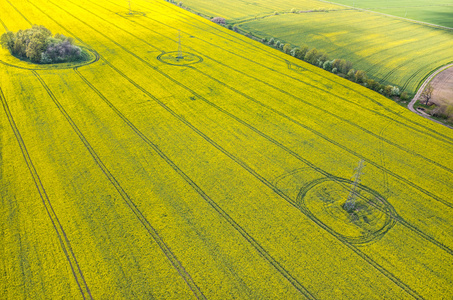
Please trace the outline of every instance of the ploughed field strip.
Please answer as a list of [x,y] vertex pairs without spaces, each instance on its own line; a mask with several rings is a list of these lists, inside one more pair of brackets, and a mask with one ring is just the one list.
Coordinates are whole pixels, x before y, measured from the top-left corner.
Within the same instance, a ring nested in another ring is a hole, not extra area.
[[[2,114],[0,120],[2,269],[1,298],[99,298],[230,299],[267,298],[298,299],[446,298],[452,290],[453,210],[453,133],[443,126],[421,119],[378,94],[236,34],[163,1],[136,1],[133,15],[127,15],[128,5],[122,1],[44,1],[16,2],[1,0],[1,30],[19,31],[36,23],[75,39],[78,44],[92,50],[96,57],[90,64],[54,68],[34,67],[12,59],[5,49],[0,54],[0,95]],[[345,201],[354,201],[352,210],[345,208]],[[178,33],[183,47],[178,52]]]

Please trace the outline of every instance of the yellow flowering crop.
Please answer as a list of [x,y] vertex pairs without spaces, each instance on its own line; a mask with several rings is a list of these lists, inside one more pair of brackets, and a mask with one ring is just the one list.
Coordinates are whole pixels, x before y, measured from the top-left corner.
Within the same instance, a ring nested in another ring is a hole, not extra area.
[[[452,253],[453,131],[419,117],[374,92],[282,54],[163,1],[134,1],[130,15],[126,1],[33,0],[29,2],[0,0],[0,32],[17,31],[38,23],[55,32],[74,37],[79,45],[91,50],[95,57],[88,65],[37,66],[14,59],[4,48],[0,53],[0,175],[1,299],[81,298],[94,299],[404,299],[414,298],[439,299],[451,296],[453,275]],[[354,210],[346,211],[342,206],[354,189],[356,199]],[[350,179],[360,159],[365,165],[359,181]],[[178,51],[178,35],[182,45]]]

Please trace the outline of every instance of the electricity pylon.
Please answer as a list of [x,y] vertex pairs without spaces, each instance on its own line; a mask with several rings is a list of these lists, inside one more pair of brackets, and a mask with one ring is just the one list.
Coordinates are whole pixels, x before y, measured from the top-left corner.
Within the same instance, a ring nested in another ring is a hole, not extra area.
[[357,198],[359,193],[357,190],[357,188],[359,184],[361,179],[361,175],[363,174],[362,170],[364,166],[364,162],[363,159],[361,159],[356,169],[356,171],[352,178],[353,181],[351,185],[351,190],[346,201],[343,206],[344,209],[348,212],[350,212],[354,210],[356,201]]
[[132,13],[131,6],[131,2],[132,1],[128,0],[129,6],[129,13],[127,14],[131,15]]

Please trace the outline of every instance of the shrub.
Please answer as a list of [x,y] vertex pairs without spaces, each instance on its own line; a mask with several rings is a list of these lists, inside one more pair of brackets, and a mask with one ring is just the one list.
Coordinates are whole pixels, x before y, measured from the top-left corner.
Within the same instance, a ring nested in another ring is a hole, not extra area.
[[283,47],[283,52],[287,54],[289,54],[292,49],[291,45],[287,43],[287,45],[286,43]]
[[391,90],[391,93],[389,93],[393,96],[399,96],[400,94],[400,90],[397,86],[393,86]]
[[304,45],[303,45],[299,48],[299,52],[296,54],[296,58],[303,60],[306,54],[309,50],[308,46]]
[[354,81],[356,80],[355,77],[355,71],[354,69],[350,69],[347,74],[347,79],[352,80],[350,81]]
[[42,53],[41,58],[46,61],[55,62],[63,62],[67,60],[71,61],[81,56],[81,48],[73,45],[68,40],[58,41],[60,42],[50,44],[46,50],[46,51]]
[[275,46],[278,48],[280,48],[281,43],[278,39],[275,43]]
[[332,71],[333,74],[337,74],[338,72],[337,68],[333,68]]
[[409,99],[409,94],[408,96],[407,91],[406,93],[405,91],[401,93],[400,98],[401,100],[405,100],[404,101]]
[[340,66],[343,60],[344,61],[343,59],[335,59],[334,58],[332,67],[337,69],[337,71],[340,70]]
[[358,83],[366,83],[367,81],[367,77],[366,73],[362,70],[358,70],[355,74],[355,81]]
[[342,61],[341,68],[341,72],[345,74],[347,74],[352,67],[352,62],[346,60],[345,59],[343,63]]
[[220,25],[225,25],[226,23],[225,19],[221,17],[214,17],[210,20],[213,22]]
[[268,43],[270,45],[274,45],[275,43],[275,39],[272,37],[271,37]]
[[389,85],[388,85],[384,87],[383,90],[383,94],[387,96],[390,96],[392,91],[393,86]]
[[329,60],[329,58],[327,52],[326,52],[322,50],[320,51],[319,51],[318,55],[319,55],[318,59],[324,63],[325,61]]
[[305,61],[310,63],[312,64],[316,64],[318,57],[318,50],[315,48],[314,48],[307,52],[304,58]]
[[322,68],[328,71],[331,71],[332,69],[333,59],[332,61],[326,60],[323,64]]
[[447,119],[451,119],[453,116],[453,105],[449,104],[445,105],[443,105],[437,106],[432,110],[431,115],[439,117],[442,117]]
[[3,48],[7,49],[11,52],[13,52],[15,42],[16,38],[14,33],[9,31],[1,35],[0,42]]
[[347,74],[352,67],[352,63],[343,59],[335,59],[333,63],[333,67],[337,69],[340,73]]
[[373,79],[368,79],[367,82],[367,87],[373,90],[378,91],[381,87],[379,83]]

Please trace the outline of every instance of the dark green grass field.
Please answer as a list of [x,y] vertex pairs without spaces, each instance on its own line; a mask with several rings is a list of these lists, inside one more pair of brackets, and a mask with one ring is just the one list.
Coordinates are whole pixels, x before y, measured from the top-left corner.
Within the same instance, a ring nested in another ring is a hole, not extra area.
[[392,15],[439,25],[449,27],[453,27],[453,1],[449,0],[437,0],[433,1],[417,0],[410,1],[408,0],[385,1],[367,0],[336,0],[335,3],[367,9]]

